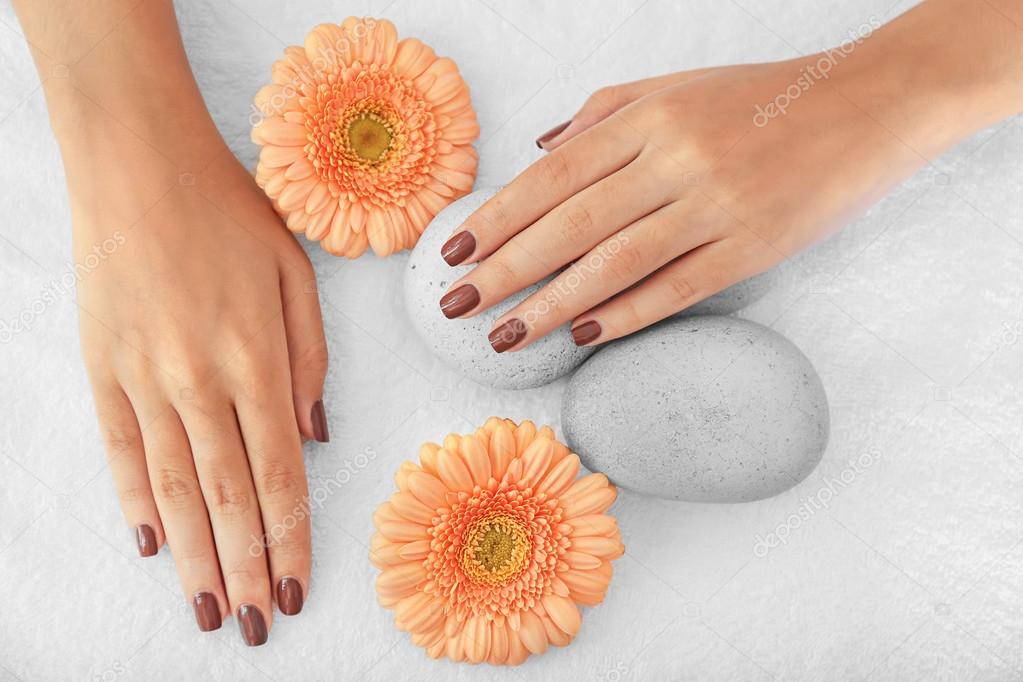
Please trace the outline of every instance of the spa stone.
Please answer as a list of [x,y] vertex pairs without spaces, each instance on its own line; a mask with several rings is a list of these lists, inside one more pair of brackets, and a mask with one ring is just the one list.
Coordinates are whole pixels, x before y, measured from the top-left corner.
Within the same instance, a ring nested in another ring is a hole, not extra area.
[[471,270],[473,265],[451,267],[441,258],[440,249],[456,228],[500,188],[478,190],[447,206],[429,224],[409,258],[404,279],[404,295],[407,312],[417,333],[436,356],[465,376],[479,383],[497,388],[524,389],[548,384],[576,367],[594,352],[594,348],[579,348],[573,343],[568,323],[521,351],[497,354],[486,338],[498,317],[531,294],[549,279],[515,294],[500,304],[470,319],[446,319],[440,310],[438,302],[451,284]]
[[829,410],[823,386],[811,363],[791,342],[766,327],[733,317],[680,317],[606,346],[573,375],[562,404],[562,424],[569,444],[590,470],[604,472],[616,485],[653,496],[696,502],[731,503],[758,500],[778,494],[804,479],[818,463],[826,446],[829,430]]

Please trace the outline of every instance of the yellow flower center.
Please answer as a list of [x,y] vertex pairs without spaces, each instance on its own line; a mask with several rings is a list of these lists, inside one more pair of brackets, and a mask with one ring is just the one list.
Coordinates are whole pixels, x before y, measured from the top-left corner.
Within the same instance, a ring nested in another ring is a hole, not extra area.
[[360,158],[366,161],[373,162],[379,161],[389,149],[392,141],[392,129],[386,121],[374,112],[365,112],[352,119],[348,126],[348,141],[349,149]]
[[515,577],[525,566],[532,552],[531,542],[524,524],[513,516],[506,514],[492,514],[477,520],[468,531],[462,553],[462,567],[467,576],[478,582],[489,584],[499,584]]

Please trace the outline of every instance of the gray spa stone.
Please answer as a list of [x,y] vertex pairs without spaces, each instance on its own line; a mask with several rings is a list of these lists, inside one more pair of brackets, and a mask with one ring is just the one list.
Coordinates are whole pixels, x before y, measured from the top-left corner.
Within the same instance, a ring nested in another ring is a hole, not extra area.
[[549,279],[523,290],[483,313],[467,320],[449,320],[441,313],[438,302],[452,283],[471,270],[472,266],[449,266],[440,256],[441,247],[458,225],[500,189],[487,188],[478,190],[448,206],[437,215],[424,232],[409,259],[404,278],[404,295],[407,313],[418,334],[436,356],[465,376],[479,383],[497,388],[523,389],[544,385],[571,371],[594,352],[594,348],[579,348],[573,343],[568,323],[521,351],[499,354],[492,349],[487,337],[498,317],[531,294]]
[[777,277],[777,269],[773,268],[762,273],[735,284],[704,300],[680,312],[677,316],[712,315],[727,315],[735,312],[762,298],[773,285]]
[[823,386],[810,361],[790,341],[763,326],[734,317],[678,317],[628,338],[609,344],[581,367],[572,378],[562,404],[562,424],[568,443],[590,470],[603,472],[619,486],[658,497],[697,502],[745,502],[774,496],[799,482],[813,470],[824,452],[829,432],[829,410]]

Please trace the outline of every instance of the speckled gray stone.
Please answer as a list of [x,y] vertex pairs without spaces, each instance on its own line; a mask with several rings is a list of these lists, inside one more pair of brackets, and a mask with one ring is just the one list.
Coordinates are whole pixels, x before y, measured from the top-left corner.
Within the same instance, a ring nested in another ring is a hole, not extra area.
[[603,472],[619,486],[658,497],[698,502],[745,502],[777,495],[809,475],[824,452],[829,432],[829,410],[823,386],[810,361],[788,340],[768,328],[738,318],[707,316],[674,319],[604,348],[574,374],[562,404],[562,423],[568,442],[589,469]]
[[737,283],[702,301],[678,313],[678,317],[700,315],[728,315],[745,307],[762,298],[773,285],[777,277],[777,269],[773,268],[762,273]]
[[407,312],[416,331],[436,356],[465,376],[479,383],[497,388],[525,389],[544,385],[571,371],[594,352],[594,348],[579,348],[574,344],[567,324],[519,352],[497,354],[486,339],[497,318],[546,283],[547,279],[510,297],[500,304],[468,320],[445,318],[439,309],[439,300],[452,283],[471,270],[472,266],[450,267],[440,256],[441,247],[458,225],[500,189],[487,188],[478,190],[448,206],[437,215],[427,228],[409,258],[404,281],[404,295]]

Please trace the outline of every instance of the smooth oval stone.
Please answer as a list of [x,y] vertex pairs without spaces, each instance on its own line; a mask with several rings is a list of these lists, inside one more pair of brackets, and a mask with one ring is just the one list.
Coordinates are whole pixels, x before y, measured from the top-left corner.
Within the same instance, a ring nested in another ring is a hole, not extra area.
[[479,189],[451,204],[440,212],[427,227],[409,258],[404,279],[404,295],[407,312],[416,331],[433,353],[445,363],[476,382],[496,388],[524,389],[548,384],[581,364],[596,349],[576,347],[567,323],[521,351],[497,354],[486,338],[498,317],[534,292],[550,278],[513,295],[500,304],[470,319],[446,319],[440,310],[439,300],[451,284],[470,271],[473,266],[449,266],[440,255],[441,247],[462,222],[501,188]]
[[698,502],[730,503],[757,500],[778,494],[804,479],[818,463],[826,446],[829,430],[829,410],[823,386],[811,363],[796,346],[772,330],[739,318],[709,316],[673,319],[634,336],[609,344],[581,367],[572,378],[562,404],[562,425],[569,444],[590,470],[603,472],[619,486],[658,497]]

